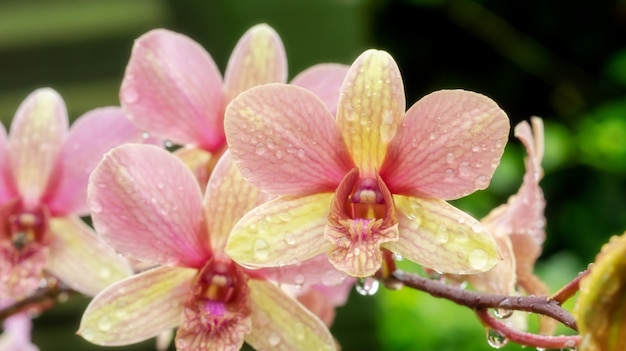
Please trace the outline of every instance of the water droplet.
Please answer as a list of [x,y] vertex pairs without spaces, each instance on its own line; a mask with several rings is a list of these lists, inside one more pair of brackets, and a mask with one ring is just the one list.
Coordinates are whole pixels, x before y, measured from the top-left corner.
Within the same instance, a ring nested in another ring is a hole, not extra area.
[[415,138],[413,138],[411,142],[412,147],[415,148],[419,145],[418,140]]
[[434,139],[435,141],[436,137],[435,133],[430,133],[429,138],[432,142]]
[[270,321],[270,317],[267,311],[263,310],[258,310],[256,313],[256,318],[258,325],[263,326],[267,325]]
[[185,339],[181,338],[176,338],[175,340],[175,344],[177,349],[185,349],[188,347],[188,343]]
[[362,278],[358,280],[355,286],[356,291],[361,295],[366,296],[370,296],[375,295],[378,290],[379,286],[379,282],[376,278],[370,277]]
[[454,162],[454,155],[452,153],[448,153],[446,157],[446,161],[449,165],[450,164]]
[[463,216],[459,216],[459,218],[457,220],[459,224],[463,224],[465,221],[465,217]]
[[342,248],[346,248],[350,246],[350,239],[346,237],[342,237],[338,239],[337,238],[336,244],[337,246]]
[[342,283],[345,278],[345,274],[337,270],[330,270],[326,272],[325,272],[322,277],[322,284],[326,286],[336,286]]
[[283,152],[279,150],[278,149],[275,153],[276,158],[278,159],[282,159],[283,157]]
[[103,315],[98,321],[98,327],[101,331],[105,332],[109,331],[112,327],[112,324],[110,319],[107,315]]
[[122,99],[125,103],[132,104],[136,103],[139,99],[140,95],[139,95],[138,91],[132,88],[127,88],[123,90],[123,95]]
[[481,270],[484,269],[487,264],[488,260],[488,256],[486,252],[484,250],[480,249],[474,249],[469,255],[469,263],[471,267],[477,270]]
[[482,190],[487,188],[489,184],[489,179],[488,177],[484,175],[479,175],[481,176],[477,177],[474,184],[476,187],[477,188]]
[[477,144],[479,143],[473,143],[472,146],[472,151],[475,152],[479,152],[481,149],[480,145]]
[[493,168],[497,168],[499,166],[500,162],[500,158],[496,158],[498,157],[491,159],[491,167]]
[[499,349],[503,347],[507,344],[508,340],[505,336],[498,331],[493,329],[487,329],[487,341],[490,346],[496,349]]
[[262,259],[264,259],[268,257],[270,252],[270,247],[267,241],[263,239],[257,239],[254,244],[254,252],[257,258]]
[[443,244],[449,241],[449,237],[446,226],[444,224],[440,224],[437,231],[436,235],[436,239],[439,243]]
[[107,267],[101,267],[99,271],[99,277],[103,279],[108,279],[111,275],[111,269]]
[[463,161],[459,166],[459,174],[463,177],[468,176],[470,173],[470,163],[466,161]]
[[164,184],[162,182],[158,182],[157,187],[158,189],[162,189],[164,188]]
[[143,131],[145,132],[142,132],[142,138],[145,139],[151,138],[150,137],[150,133],[146,132],[148,131]]
[[305,154],[305,151],[302,149],[298,149],[297,152],[297,156],[300,158],[304,158]]
[[473,232],[477,233],[481,233],[483,230],[483,226],[478,222],[474,222],[471,227]]
[[101,213],[103,210],[103,208],[99,201],[93,200],[90,203],[90,209],[92,213]]
[[444,179],[447,180],[453,180],[455,176],[454,170],[450,168],[449,168],[444,171]]
[[292,233],[287,233],[285,237],[285,242],[289,245],[294,245],[296,243],[296,239],[294,234]]
[[301,274],[299,274],[294,277],[294,282],[296,285],[300,285],[304,284],[305,278],[305,276]]
[[269,337],[268,341],[271,346],[276,346],[281,342],[281,338],[279,334],[275,332],[273,332]]
[[89,341],[93,341],[94,339],[94,334],[92,329],[90,328],[87,328],[80,330],[80,334],[85,340]]
[[167,148],[171,148],[175,145],[174,144],[171,140],[166,140],[168,139],[164,140],[164,146]]
[[494,311],[494,314],[497,318],[504,319],[511,317],[513,313],[513,310],[500,308],[496,308]]
[[261,155],[265,153],[266,149],[264,144],[262,143],[257,143],[255,147],[255,152],[257,155]]
[[404,259],[402,255],[399,254],[394,252],[393,255],[393,259],[396,261],[402,261]]

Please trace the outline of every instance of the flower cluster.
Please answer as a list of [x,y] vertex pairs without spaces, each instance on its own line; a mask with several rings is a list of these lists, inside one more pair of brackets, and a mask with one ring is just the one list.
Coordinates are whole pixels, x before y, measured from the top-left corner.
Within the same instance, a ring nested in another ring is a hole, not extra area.
[[[440,90],[425,96],[407,108],[401,72],[388,52],[367,49],[350,66],[327,63],[312,66],[287,83],[287,59],[281,39],[271,27],[262,23],[249,29],[238,42],[222,76],[210,55],[191,38],[163,29],[149,31],[135,42],[120,90],[121,106],[95,109],[78,118],[70,130],[63,99],[51,88],[39,89],[26,98],[15,115],[9,133],[0,129],[0,307],[17,306],[5,321],[0,349],[37,349],[29,342],[30,316],[25,307],[45,310],[45,304],[20,304],[43,290],[74,291],[94,297],[84,313],[78,333],[86,340],[104,346],[127,345],[155,337],[168,345],[173,335],[176,350],[239,350],[244,342],[259,350],[333,350],[339,347],[329,331],[337,306],[344,304],[354,282],[365,279],[419,286],[419,278],[403,279],[392,258],[400,256],[449,279],[423,283],[423,290],[461,302],[475,295],[447,282],[466,280],[478,291],[505,296],[547,294],[547,287],[532,273],[545,236],[544,199],[540,187],[543,132],[541,119],[533,118],[533,130],[525,121],[514,129],[528,151],[527,170],[520,192],[480,221],[447,202],[488,187],[509,138],[509,117],[492,99],[478,93],[461,90]],[[471,305],[490,330],[490,343],[523,333],[524,325],[509,333],[482,312],[487,307],[507,312],[517,308],[501,301],[500,305]],[[560,344],[575,346],[579,339],[564,339]],[[551,335],[553,324],[547,324],[540,332]],[[79,217],[90,215],[94,230]]]

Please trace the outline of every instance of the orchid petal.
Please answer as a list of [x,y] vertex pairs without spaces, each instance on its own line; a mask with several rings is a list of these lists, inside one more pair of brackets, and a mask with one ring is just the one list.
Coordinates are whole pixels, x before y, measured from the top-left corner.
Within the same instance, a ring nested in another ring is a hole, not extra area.
[[222,82],[220,72],[210,55],[196,42],[184,35],[163,29],[157,29],[148,32],[136,40],[124,77],[120,91],[121,104],[132,120],[140,127],[161,138],[170,140],[175,143],[197,145],[211,152],[224,146],[225,139],[222,126],[223,119]]
[[379,172],[393,194],[434,197],[446,200],[458,198],[487,187],[503,152],[509,134],[509,121],[504,111],[492,100],[481,94],[459,90],[442,90],[427,95],[414,104],[407,112],[404,120],[389,148],[388,154]]
[[17,190],[15,187],[13,178],[9,163],[9,157],[7,148],[6,131],[4,125],[0,123],[0,203],[3,203],[8,200],[17,196],[18,196]]
[[335,269],[328,259],[328,255],[325,252],[306,260],[295,262],[289,262],[292,264],[283,265],[278,267],[257,269],[250,273],[258,275],[281,284],[288,284],[301,287],[320,284],[324,284],[325,286],[334,287],[342,284],[348,276],[343,272]]
[[35,206],[38,202],[48,183],[60,149],[66,135],[68,127],[68,118],[65,103],[57,92],[49,88],[43,88],[34,91],[23,102],[18,109],[11,125],[8,147],[10,158],[10,167],[13,172],[13,176],[23,200],[27,206]]
[[347,144],[356,165],[361,171],[364,177],[374,177],[385,156],[389,142],[393,139],[406,107],[403,84],[399,69],[391,56],[383,51],[369,50],[360,55],[350,69],[341,89],[340,98],[337,113],[337,123]]
[[409,260],[440,272],[456,274],[472,274],[486,271],[493,267],[500,259],[495,241],[477,220],[442,200],[432,199],[421,199],[403,196],[394,196],[396,204],[399,225],[400,237],[398,241],[385,243],[381,245]]
[[206,229],[203,219],[202,199],[198,183],[182,161],[161,148],[151,145],[127,144],[115,148],[108,153],[93,172],[89,182],[88,195],[94,226],[99,234],[113,247],[131,258],[167,264],[176,264],[197,268],[203,266],[209,254]]
[[132,270],[127,260],[118,255],[116,251],[102,241],[93,230],[77,217],[61,218],[50,219],[50,230],[53,234],[49,257],[46,266],[46,270],[51,273],[73,289],[89,296],[94,296],[99,292],[113,283],[131,275]]
[[514,295],[517,278],[515,271],[515,257],[512,244],[510,238],[505,235],[498,235],[494,234],[494,239],[498,247],[502,260],[488,271],[481,273],[468,275],[467,278],[470,283],[476,290],[489,293],[507,295]]
[[177,267],[161,267],[146,271],[113,284],[95,297],[88,306],[83,315],[78,333],[89,342],[104,346],[117,346],[135,343],[154,337],[167,330],[175,327],[179,324],[184,305],[190,293],[190,284],[197,271],[193,269]]
[[182,160],[192,172],[198,181],[202,189],[205,189],[216,162],[219,158],[219,154],[213,154],[196,147],[182,147],[173,152],[173,154]]
[[281,197],[260,205],[246,214],[235,226],[229,238],[225,251],[232,259],[243,265],[258,267],[275,267],[298,263],[329,250],[331,246],[330,242],[325,239],[323,233],[327,220],[332,194],[316,194],[304,197]]
[[317,64],[299,73],[291,82],[291,84],[303,87],[317,95],[325,104],[332,115],[336,115],[338,104],[338,100],[342,84],[349,70],[349,66],[340,64],[329,64]]
[[266,24],[259,24],[249,29],[242,37],[237,44],[229,60],[224,77],[224,81],[225,105],[242,92],[251,87],[268,83],[285,83],[287,79],[287,60],[285,50],[282,42],[276,31]]
[[210,234],[211,246],[215,252],[223,251],[231,231],[238,220],[250,210],[268,199],[268,196],[249,183],[244,180],[238,168],[232,161],[230,152],[226,151],[224,155],[220,158],[212,175],[209,181],[205,198],[205,207],[208,230]]
[[251,333],[245,336],[246,342],[256,349],[279,350],[336,350],[332,336],[323,322],[294,299],[289,297],[279,288],[267,281],[257,280],[251,280],[247,283],[250,287],[251,316],[253,328]]
[[0,336],[0,350],[9,351],[39,351],[38,347],[31,342],[32,321],[27,313],[21,313],[19,314],[15,314],[8,317],[4,320],[2,326],[4,331]]
[[61,149],[59,158],[53,174],[55,178],[48,187],[45,197],[49,209],[53,215],[64,215],[70,213],[80,215],[86,215],[89,211],[87,204],[87,186],[89,176],[105,152],[114,147],[127,142],[139,142],[143,140],[141,133],[127,118],[121,109],[117,107],[108,107],[91,110],[76,120],[70,129],[67,139]]
[[312,93],[299,87],[276,83],[252,88],[237,97],[226,110],[225,125],[230,150],[245,179],[266,192],[277,195],[306,195],[321,192],[332,192],[343,177],[353,166],[346,147],[332,117],[321,100]]

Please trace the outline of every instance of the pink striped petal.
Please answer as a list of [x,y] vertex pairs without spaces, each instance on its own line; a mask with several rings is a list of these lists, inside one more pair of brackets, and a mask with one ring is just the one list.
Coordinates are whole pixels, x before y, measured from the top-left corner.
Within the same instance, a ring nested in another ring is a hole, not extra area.
[[231,152],[235,161],[241,168],[244,178],[264,191],[278,195],[302,195],[333,191],[343,177],[353,166],[346,147],[332,117],[320,99],[305,89],[284,84],[271,84],[249,89],[243,93],[230,104],[226,111],[225,127]]
[[3,124],[0,123],[0,203],[3,203],[12,198],[18,196],[17,190],[14,184],[13,176],[10,167],[9,155],[8,155],[6,135],[6,130]]
[[50,222],[50,230],[53,235],[50,252],[46,266],[46,270],[61,280],[67,285],[73,289],[89,296],[94,296],[99,292],[113,283],[131,275],[132,271],[129,262],[101,240],[94,231],[77,217],[68,218],[52,218]]
[[368,50],[358,57],[350,69],[341,89],[340,99],[337,111],[337,123],[347,144],[356,166],[360,169],[362,176],[374,178],[385,156],[389,142],[394,138],[398,125],[402,119],[406,108],[403,84],[398,67],[392,57],[384,51]]
[[315,65],[298,74],[291,82],[291,84],[303,87],[320,97],[325,104],[332,115],[336,114],[341,87],[349,69],[347,65],[329,63]]
[[159,335],[163,332],[175,327],[179,324],[184,304],[190,294],[190,284],[197,271],[193,269],[177,267],[161,267],[144,272],[121,281],[110,286],[95,297],[87,307],[82,318],[78,334],[91,343],[103,346],[117,346],[133,344]]
[[394,197],[397,210],[400,235],[398,241],[384,243],[382,246],[402,256],[411,261],[440,272],[456,274],[472,274],[486,271],[493,267],[500,259],[495,241],[490,234],[486,232],[480,223],[475,219],[444,201],[433,199],[423,199],[401,196]]
[[44,198],[52,215],[61,216],[71,213],[78,215],[86,215],[89,211],[86,199],[88,179],[90,174],[105,152],[114,147],[129,142],[143,142],[141,131],[134,126],[119,107],[107,107],[92,110],[84,114],[72,125],[67,139],[61,149],[59,158],[53,173],[54,179],[48,188]]
[[248,284],[250,288],[250,295],[252,326],[252,333],[245,335],[245,341],[257,350],[282,350],[286,351],[297,350],[337,350],[332,336],[323,322],[299,303],[273,284],[267,281],[257,280],[250,280]]
[[165,150],[151,145],[127,144],[110,150],[91,175],[88,191],[89,201],[94,225],[99,234],[116,249],[132,258],[165,264],[176,264],[195,268],[203,266],[210,254],[207,241],[206,225],[203,219],[202,197],[198,183],[182,161]]
[[27,207],[36,206],[48,183],[61,146],[65,139],[68,127],[68,118],[65,103],[57,92],[49,88],[42,88],[35,91],[28,96],[20,106],[12,122],[8,144],[8,150],[10,158],[10,166],[18,189]]
[[217,252],[223,251],[232,229],[239,219],[254,207],[268,200],[268,196],[244,180],[238,168],[233,162],[229,151],[227,151],[219,160],[209,181],[205,197],[205,204],[207,224],[209,231],[212,249]]
[[458,198],[487,187],[503,152],[509,134],[509,121],[504,111],[490,98],[476,93],[459,90],[442,90],[430,94],[422,98],[409,109],[403,122],[389,148],[388,154],[380,169],[380,173],[392,193],[416,196],[427,196],[446,200]]
[[253,271],[254,273],[281,284],[288,284],[301,287],[321,284],[332,287],[342,284],[348,276],[344,272],[337,270],[330,262],[325,252],[306,260],[289,262],[278,267],[257,269]]
[[287,79],[287,60],[285,50],[278,34],[271,27],[266,24],[259,24],[249,29],[241,38],[234,49],[228,63],[224,77],[224,81],[225,105],[242,92],[253,86],[269,83],[285,83]]
[[299,263],[327,251],[331,248],[331,243],[323,237],[329,211],[332,194],[316,194],[304,197],[281,197],[261,205],[249,212],[237,223],[230,236],[225,251],[234,260],[242,265],[256,267],[276,267]]
[[120,92],[121,103],[131,119],[141,128],[163,139],[168,139],[177,144],[194,144],[212,152],[223,147],[225,140],[222,124],[223,120],[223,99],[221,75],[211,56],[197,43],[184,35],[163,29],[151,30],[136,40],[124,77]]

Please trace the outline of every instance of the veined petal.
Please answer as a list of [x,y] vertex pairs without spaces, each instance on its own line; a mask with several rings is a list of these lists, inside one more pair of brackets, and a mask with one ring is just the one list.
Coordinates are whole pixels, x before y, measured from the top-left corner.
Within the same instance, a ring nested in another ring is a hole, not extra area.
[[202,267],[210,253],[203,214],[202,198],[199,186],[193,175],[179,159],[163,149],[152,145],[127,144],[115,148],[106,154],[91,176],[88,191],[89,202],[94,226],[99,234],[116,249],[132,258],[166,264],[177,264],[190,267]]
[[229,238],[225,251],[234,260],[243,265],[258,267],[275,267],[298,263],[329,250],[331,246],[330,242],[325,239],[323,234],[329,211],[332,194],[316,194],[303,197],[280,197],[257,207],[246,214],[235,226]]
[[167,330],[175,327],[179,324],[184,305],[190,293],[190,284],[197,270],[179,267],[159,267],[133,276],[112,285],[97,295],[88,306],[83,315],[78,333],[89,342],[104,346],[116,346],[132,344],[154,337]]
[[297,75],[291,82],[291,84],[303,87],[317,95],[326,105],[332,115],[336,115],[340,90],[349,69],[348,65],[330,63],[318,64],[306,69]]
[[46,266],[46,270],[58,278],[73,289],[89,296],[94,296],[102,290],[115,282],[130,276],[132,272],[129,262],[109,246],[104,243],[89,226],[76,217],[50,219],[50,229],[53,236],[50,248],[50,253]]
[[406,108],[403,84],[398,67],[392,57],[384,51],[369,50],[360,55],[350,69],[341,89],[340,98],[337,113],[337,123],[347,144],[354,161],[365,177],[374,177],[385,156],[389,142],[394,138],[398,125],[402,119]]
[[252,27],[244,34],[237,44],[232,53],[227,66],[224,77],[224,81],[225,105],[226,105],[239,94],[251,87],[268,83],[285,83],[287,79],[287,60],[285,50],[282,42],[279,36],[273,28],[266,24],[260,24]]
[[231,231],[236,223],[251,209],[269,199],[268,195],[244,180],[238,168],[232,161],[230,152],[226,151],[217,164],[212,176],[209,181],[204,201],[205,207],[207,224],[211,242],[211,246],[214,251],[223,251]]
[[424,199],[402,196],[394,196],[399,224],[400,237],[398,241],[385,243],[381,246],[401,255],[409,260],[440,272],[456,274],[472,274],[486,271],[493,267],[500,259],[495,241],[477,220],[442,200],[432,199]]
[[48,186],[44,199],[52,215],[61,216],[71,213],[78,215],[86,215],[89,211],[87,204],[87,186],[89,176],[105,152],[114,147],[126,143],[143,141],[141,131],[130,122],[120,107],[106,107],[92,110],[81,116],[71,127],[67,138],[61,149],[60,154],[53,173],[53,178]]
[[516,268],[514,250],[510,238],[506,235],[498,235],[494,234],[494,239],[497,243],[500,255],[503,259],[488,271],[481,273],[468,275],[467,279],[476,290],[489,293],[507,295],[514,295],[516,286],[517,277],[515,272]]
[[277,267],[256,269],[253,271],[248,271],[249,274],[263,277],[281,284],[288,284],[301,287],[322,284],[329,287],[334,287],[342,284],[348,276],[343,272],[338,270],[328,261],[328,256],[325,252],[309,259],[286,265]]
[[163,29],[157,29],[148,32],[137,39],[133,47],[131,57],[126,69],[120,92],[121,105],[139,127],[163,139],[168,139],[177,144],[194,144],[212,152],[224,146],[225,139],[222,125],[224,108],[221,75],[211,56],[196,42],[184,35]]
[[10,169],[10,162],[7,148],[6,131],[4,125],[0,123],[0,203],[3,203],[8,200],[17,196],[18,195],[16,187],[15,187],[12,173]]
[[37,204],[48,183],[61,146],[66,136],[68,125],[68,118],[65,103],[57,92],[49,88],[42,88],[31,93],[20,106],[12,122],[8,144],[10,160],[10,168],[13,172],[13,177],[27,207]]
[[252,326],[252,332],[244,337],[246,342],[256,349],[279,350],[291,351],[300,350],[335,350],[336,348],[333,338],[324,323],[294,299],[288,296],[279,288],[267,281],[259,280],[250,280],[248,284],[250,288],[250,294]]
[[504,111],[493,101],[484,95],[462,90],[443,90],[429,94],[418,101],[407,111],[406,116],[396,136],[389,146],[388,154],[380,169],[380,173],[392,193],[405,195],[434,197],[446,200],[458,198],[487,187],[503,152],[509,134],[509,121]]
[[320,99],[306,89],[289,85],[276,83],[252,88],[243,93],[233,100],[226,110],[225,125],[229,146],[235,161],[241,169],[244,178],[264,191],[277,195],[304,195],[333,191],[343,177],[353,166],[346,147],[332,117]]

